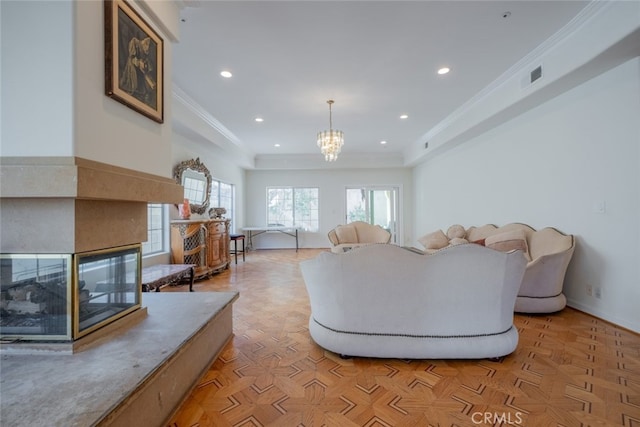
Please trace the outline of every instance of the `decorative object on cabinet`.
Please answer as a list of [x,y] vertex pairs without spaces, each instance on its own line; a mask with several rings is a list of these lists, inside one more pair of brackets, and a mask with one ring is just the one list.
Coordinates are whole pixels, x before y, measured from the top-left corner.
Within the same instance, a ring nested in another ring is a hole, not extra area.
[[145,20],[124,0],[108,0],[104,2],[105,39],[105,89],[106,95],[159,123],[163,123],[163,40]]
[[189,199],[185,198],[183,202],[179,207],[179,215],[181,219],[190,219],[191,213],[190,208]]
[[228,268],[230,260],[230,240],[229,227],[230,219],[206,219],[194,220],[176,220],[171,222],[171,262],[177,264],[195,264],[195,279],[201,279]]
[[174,177],[178,183],[184,187],[184,198],[189,200],[191,213],[198,214],[204,214],[207,210],[209,206],[209,202],[212,179],[210,172],[206,166],[198,158],[179,163],[174,169]]
[[224,214],[226,214],[226,208],[222,207],[214,207],[209,210],[209,214],[210,218],[217,219],[222,219]]

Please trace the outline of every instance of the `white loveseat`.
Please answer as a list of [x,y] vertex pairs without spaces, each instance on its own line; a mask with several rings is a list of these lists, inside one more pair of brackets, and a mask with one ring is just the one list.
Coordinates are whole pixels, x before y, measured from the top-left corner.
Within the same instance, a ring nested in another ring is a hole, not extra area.
[[562,310],[566,305],[566,298],[563,293],[563,286],[566,272],[575,248],[575,238],[571,235],[567,235],[552,227],[536,230],[528,225],[520,223],[513,223],[498,227],[492,224],[465,229],[460,225],[453,225],[445,232],[438,230],[422,237],[418,240],[426,249],[427,253],[432,254],[443,248],[469,242],[474,242],[499,250],[521,249],[528,262],[515,306],[515,311],[522,313],[550,313]]
[[520,251],[506,253],[471,244],[461,245],[442,250],[430,256],[422,255],[395,245],[380,244],[366,246],[341,254],[323,252],[313,259],[301,262],[300,265],[311,303],[309,330],[314,341],[325,349],[346,356],[423,359],[448,358],[464,359],[501,357],[514,351],[518,341],[518,332],[513,323],[515,300],[527,262]]
[[346,252],[356,247],[372,244],[385,243],[389,243],[392,234],[378,225],[374,225],[361,221],[355,221],[345,225],[340,225],[336,227],[328,233],[328,237],[333,246],[331,250],[336,253],[341,253]]

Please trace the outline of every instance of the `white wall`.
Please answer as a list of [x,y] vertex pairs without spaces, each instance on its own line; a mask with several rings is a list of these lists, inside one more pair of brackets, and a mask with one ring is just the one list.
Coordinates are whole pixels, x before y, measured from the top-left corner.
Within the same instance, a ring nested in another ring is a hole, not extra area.
[[72,130],[73,112],[72,92],[74,75],[73,58],[73,8],[71,2],[34,1],[30,2],[0,1],[2,43],[0,51],[2,56],[1,91],[2,114],[1,119],[0,156],[73,156],[73,134]]
[[[165,96],[165,124],[158,124],[105,95],[104,48],[104,3],[99,1],[78,1],[63,0],[59,1],[0,1],[2,25],[2,139],[0,147],[2,156],[76,156],[162,176],[171,176],[171,98]],[[165,88],[170,81],[172,44],[165,34],[159,33],[164,40],[164,66]],[[149,24],[158,28],[150,18],[140,11]],[[162,16],[169,17],[166,11],[159,2],[156,7],[163,9]],[[178,21],[178,8],[171,20]]]
[[[300,248],[325,248],[331,246],[326,234],[336,226],[345,223],[345,187],[350,186],[358,186],[391,185],[400,187],[400,197],[403,228],[399,234],[400,244],[413,236],[411,219],[412,205],[411,201],[412,187],[411,170],[406,168],[391,168],[387,169],[329,170],[251,170],[246,172],[246,226],[266,226],[266,186],[284,186],[315,187],[319,188],[320,228],[316,233],[302,232],[299,239]],[[257,237],[253,243],[255,248],[289,248],[295,245],[291,238],[274,233]]]
[[[636,331],[640,331],[640,155],[640,59],[636,58],[621,65],[440,156],[416,167],[414,171],[415,205],[415,238],[434,230],[458,223],[468,226],[489,223],[501,225],[511,222],[525,222],[536,228],[551,226],[576,236],[577,247],[569,269],[564,289],[570,305]],[[586,296],[586,284],[602,288],[602,299]],[[605,213],[597,213],[595,207],[604,203]]]
[[[172,134],[171,124],[172,116],[171,106],[172,44],[167,35],[160,32],[158,26],[133,2],[129,2],[159,34],[164,41],[164,124],[159,124],[105,95],[104,70],[104,4],[99,1],[74,1],[77,12],[75,16],[76,34],[75,38],[74,95],[75,108],[74,123],[75,144],[74,155],[115,165],[162,176],[170,177],[172,173],[171,138]],[[162,1],[155,5],[162,9]],[[171,18],[177,22],[177,15]],[[153,2],[149,2],[149,7],[153,6]]]

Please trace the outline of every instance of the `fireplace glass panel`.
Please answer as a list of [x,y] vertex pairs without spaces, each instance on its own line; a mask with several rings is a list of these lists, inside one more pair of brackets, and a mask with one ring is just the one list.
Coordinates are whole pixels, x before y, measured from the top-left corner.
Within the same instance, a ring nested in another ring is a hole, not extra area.
[[71,255],[37,254],[2,254],[0,258],[0,286],[1,290],[0,301],[0,334],[3,339],[19,340],[71,340]]
[[78,283],[76,299],[78,308],[78,315],[76,325],[76,337],[80,337],[140,307],[141,299],[141,249],[139,245],[129,247],[79,254],[77,256],[77,275]]

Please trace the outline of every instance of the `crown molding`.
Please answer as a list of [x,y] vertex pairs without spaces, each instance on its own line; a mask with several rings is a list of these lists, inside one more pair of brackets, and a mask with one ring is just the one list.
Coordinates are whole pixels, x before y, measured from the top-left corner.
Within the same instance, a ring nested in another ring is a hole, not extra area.
[[252,168],[254,164],[254,155],[235,135],[177,86],[173,83],[172,90],[172,127],[173,131],[182,135],[189,139],[206,144],[213,144],[229,157],[236,164],[244,168]]
[[169,40],[174,43],[179,41],[179,5],[175,2],[161,2],[149,0],[135,0],[134,4],[136,4],[153,22],[157,26],[161,33],[165,35]]
[[390,168],[405,168],[402,155],[399,153],[341,153],[338,159],[333,162],[326,162],[322,154],[319,152],[316,154],[261,154],[255,156],[255,169],[260,170],[288,170],[301,169],[305,170],[332,169],[362,169],[373,168],[377,169]]
[[172,85],[172,94],[175,100],[180,102],[192,113],[228,140],[240,147],[244,149],[241,140],[193,99],[185,92],[174,83]]

